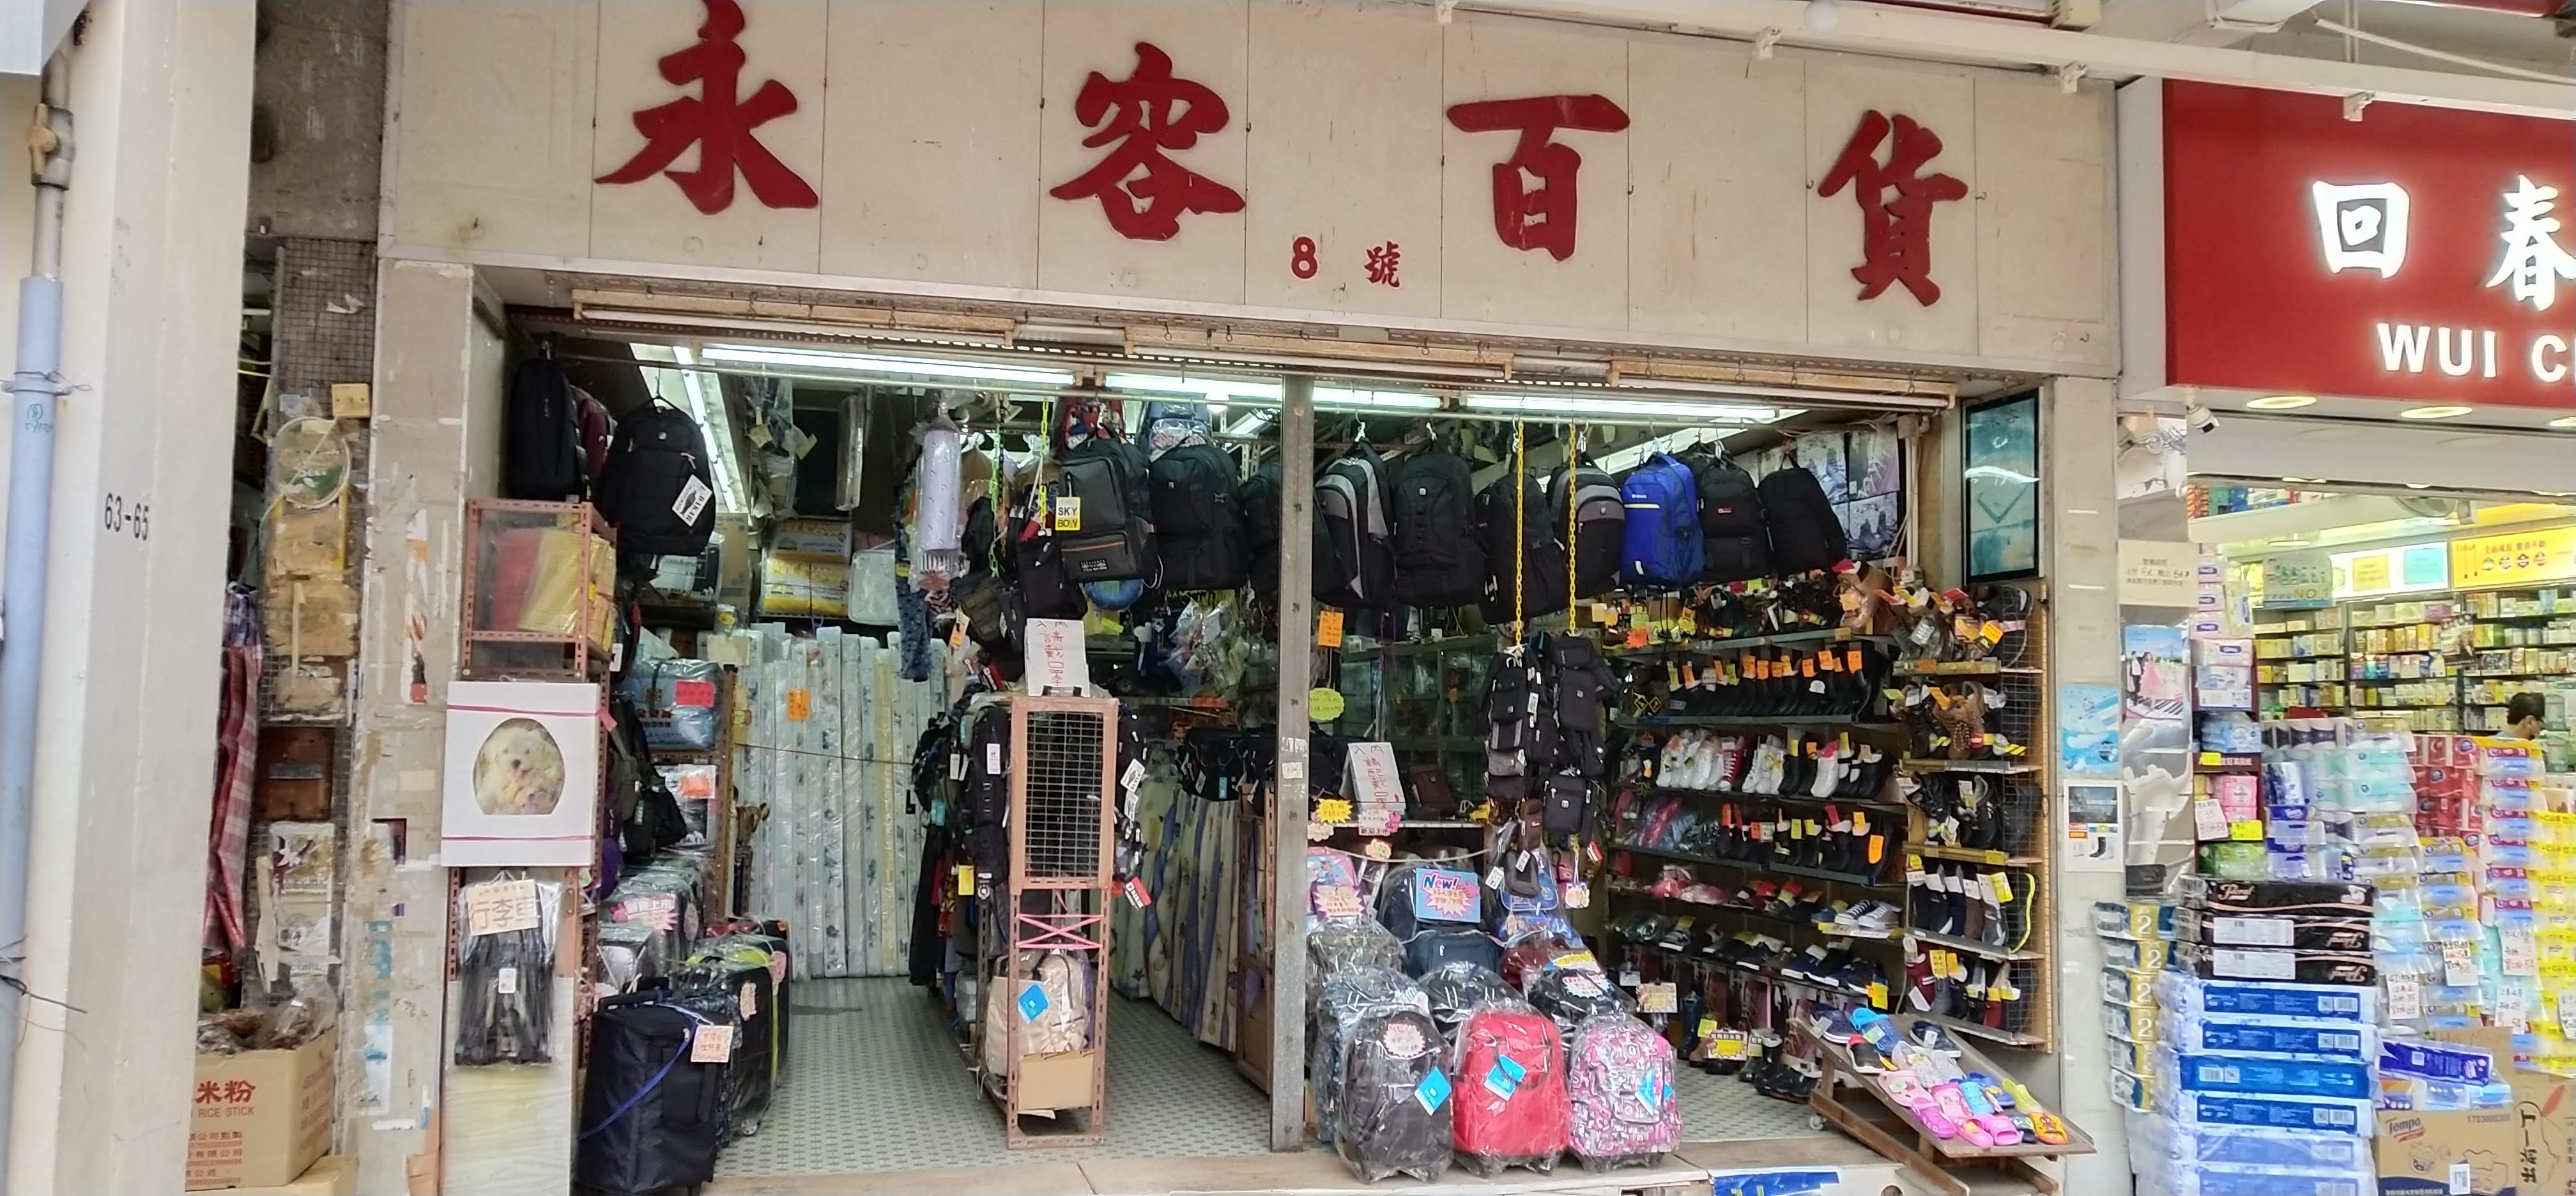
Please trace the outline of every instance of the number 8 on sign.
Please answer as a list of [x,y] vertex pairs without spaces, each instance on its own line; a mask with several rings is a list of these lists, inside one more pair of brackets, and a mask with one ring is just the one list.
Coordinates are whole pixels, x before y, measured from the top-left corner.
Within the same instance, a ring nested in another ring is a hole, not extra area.
[[1301,280],[1312,279],[1318,272],[1318,246],[1314,239],[1308,236],[1298,236],[1292,243],[1290,266],[1291,274]]

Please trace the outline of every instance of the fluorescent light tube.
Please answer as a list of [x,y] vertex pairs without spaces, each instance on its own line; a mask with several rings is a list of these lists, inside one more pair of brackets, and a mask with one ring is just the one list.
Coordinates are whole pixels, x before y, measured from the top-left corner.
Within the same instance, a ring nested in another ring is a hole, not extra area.
[[1600,398],[1577,396],[1529,396],[1471,393],[1462,397],[1466,409],[1537,415],[1579,415],[1642,417],[1655,419],[1727,421],[1747,425],[1769,423],[1792,413],[1777,408],[1719,404]]
[[992,363],[942,360],[808,350],[790,350],[731,345],[708,345],[699,354],[705,361],[835,371],[854,374],[1018,383],[1030,385],[1072,386],[1075,377],[1066,371]]

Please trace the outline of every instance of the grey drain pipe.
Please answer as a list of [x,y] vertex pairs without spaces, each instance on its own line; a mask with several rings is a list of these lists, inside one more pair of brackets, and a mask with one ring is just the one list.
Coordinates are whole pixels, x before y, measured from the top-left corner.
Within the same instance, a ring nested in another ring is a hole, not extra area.
[[56,406],[68,389],[58,372],[62,322],[61,241],[73,153],[67,54],[58,51],[44,70],[38,123],[29,130],[36,196],[30,273],[20,284],[15,372],[7,384],[15,421],[10,457],[9,499],[5,538],[5,574],[0,574],[0,1191],[6,1191],[14,1113],[14,1074],[24,1010],[23,980],[39,680],[44,631]]

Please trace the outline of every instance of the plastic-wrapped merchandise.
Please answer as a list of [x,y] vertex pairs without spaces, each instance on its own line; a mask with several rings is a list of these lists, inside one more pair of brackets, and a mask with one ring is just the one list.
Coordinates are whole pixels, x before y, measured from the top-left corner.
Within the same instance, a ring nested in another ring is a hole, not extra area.
[[553,968],[563,884],[506,877],[459,886],[455,901],[458,1004],[455,1020],[454,1062],[470,1066],[510,1063],[542,1063],[550,1061],[554,993]]
[[705,1003],[656,993],[612,997],[602,1001],[594,1014],[572,1178],[577,1189],[616,1196],[636,1196],[709,1181],[717,1154],[728,1135],[729,1104],[723,1098],[728,1063],[698,1062],[693,1049],[701,1032],[735,1028],[700,1007]]
[[1528,1000],[1531,1005],[1554,1021],[1569,1040],[1576,1029],[1590,1018],[1606,1015],[1624,1017],[1636,1011],[1632,999],[1618,988],[1602,972],[1584,967],[1548,967],[1529,985]]
[[1311,931],[1307,937],[1307,998],[1310,1009],[1331,978],[1348,967],[1373,967],[1401,971],[1404,964],[1404,948],[1389,931],[1371,922],[1332,923]]
[[2301,1170],[2349,1172],[2373,1167],[2372,1147],[2369,1139],[2347,1135],[2176,1124],[2162,1117],[2130,1117],[2132,1157],[2143,1162],[2151,1158],[2180,1163],[2213,1163],[2282,1167]]
[[2334,1171],[2285,1168],[2232,1163],[2191,1163],[2152,1158],[2141,1161],[2138,1167],[2139,1190],[2175,1196],[2375,1196],[2381,1190],[2373,1167]]
[[659,936],[648,927],[614,924],[602,926],[598,933],[598,983],[618,993],[634,992],[640,981],[664,974],[665,966],[659,950]]
[[1569,937],[1550,932],[1539,932],[1507,939],[1498,971],[1515,990],[1525,993],[1552,961],[1583,949]]
[[298,1048],[326,1034],[336,1024],[337,1002],[329,984],[315,980],[307,980],[297,984],[290,994],[262,1009],[258,1029],[249,1037],[248,1046],[254,1050],[277,1050]]
[[1472,1012],[1488,1004],[1500,1002],[1521,1005],[1518,994],[1492,969],[1470,963],[1454,963],[1440,966],[1424,974],[1418,982],[1429,1003],[1431,1015],[1447,1041],[1454,1043],[1456,1029]]
[[1013,1021],[1019,1023],[1021,1056],[1053,1054],[1082,1050],[1091,1044],[1090,1017],[1093,978],[1087,960],[1068,952],[1050,952],[1037,959],[1033,976],[995,982],[989,990],[982,1042],[984,1066],[992,1075],[1008,1074],[1008,1038]]
[[708,751],[717,744],[719,729],[717,698],[721,666],[712,660],[669,658],[637,662],[618,683],[619,694],[637,710],[648,746],[656,750]]
[[1562,1046],[1555,1024],[1518,1000],[1508,998],[1481,1006],[1468,1015],[1454,1037],[1451,1071],[1456,1086],[1453,1143],[1457,1161],[1480,1176],[1490,1176],[1507,1167],[1518,1166],[1549,1173],[1569,1141],[1570,1117]]
[[1364,1012],[1343,1035],[1335,1149],[1358,1177],[1370,1183],[1402,1172],[1427,1182],[1435,1181],[1450,1161],[1453,1137],[1454,1087],[1446,1068],[1437,1030],[1426,1011],[1410,1007]]
[[1672,1084],[1676,1064],[1673,1046],[1644,1024],[1625,1014],[1603,1014],[1586,1020],[1574,1031],[1566,1076],[1570,1111],[1569,1147],[1589,1171],[1598,1172],[1621,1166],[1654,1166],[1679,1145],[1680,1121]]
[[729,1120],[733,1136],[756,1135],[772,1099],[779,1060],[779,1022],[784,1003],[779,999],[768,946],[747,937],[725,937],[702,942],[673,980],[681,992],[711,994],[731,999],[740,1027],[726,1073]]
[[1429,1017],[1428,1002],[1417,984],[1390,966],[1371,964],[1344,968],[1327,980],[1309,1007],[1309,1082],[1314,1098],[1319,1140],[1330,1145],[1336,1136],[1345,1054],[1343,1047],[1356,1023],[1369,1014],[1411,1009]]
[[913,487],[914,521],[910,543],[915,562],[914,582],[925,593],[944,589],[948,578],[963,571],[967,563],[961,547],[964,507],[961,501],[962,477],[962,438],[943,404],[924,434]]

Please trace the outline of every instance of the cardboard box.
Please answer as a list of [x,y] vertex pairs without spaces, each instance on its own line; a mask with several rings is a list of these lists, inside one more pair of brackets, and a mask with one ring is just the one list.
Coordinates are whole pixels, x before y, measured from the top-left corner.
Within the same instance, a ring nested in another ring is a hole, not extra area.
[[2521,1143],[2516,1166],[2519,1196],[2569,1196],[2576,1191],[2576,1081],[2562,1076],[2517,1070],[2510,1076]]
[[357,1171],[351,1155],[326,1155],[312,1164],[301,1177],[287,1184],[271,1187],[233,1189],[234,1196],[355,1196]]
[[2381,1196],[2516,1196],[2522,1135],[2514,1110],[2498,1109],[2435,1113],[2383,1112],[2378,1116],[2376,1151]]
[[1091,1106],[1094,1096],[1094,1077],[1097,1059],[1096,1052],[1087,1050],[1023,1056],[1018,1066],[1016,1107],[1023,1110],[1076,1108]]
[[188,1190],[286,1185],[299,1179],[329,1145],[333,1125],[335,1084],[333,1043],[327,1038],[294,1049],[197,1056],[186,1182]]

